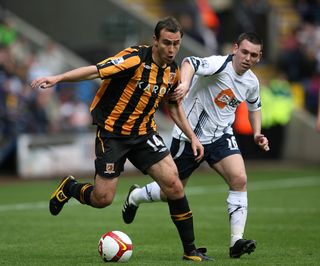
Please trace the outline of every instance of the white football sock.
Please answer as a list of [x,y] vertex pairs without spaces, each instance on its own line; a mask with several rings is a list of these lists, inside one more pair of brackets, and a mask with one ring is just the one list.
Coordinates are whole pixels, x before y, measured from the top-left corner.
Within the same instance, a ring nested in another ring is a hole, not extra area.
[[134,189],[130,195],[129,200],[130,203],[135,205],[137,206],[141,203],[156,202],[161,201],[160,194],[160,189],[159,185],[155,182],[151,182],[153,183],[150,183],[141,188]]
[[234,245],[236,241],[243,238],[247,215],[248,200],[247,199],[247,192],[233,191],[229,191],[229,194],[227,200],[229,217],[230,223],[231,235],[230,248]]

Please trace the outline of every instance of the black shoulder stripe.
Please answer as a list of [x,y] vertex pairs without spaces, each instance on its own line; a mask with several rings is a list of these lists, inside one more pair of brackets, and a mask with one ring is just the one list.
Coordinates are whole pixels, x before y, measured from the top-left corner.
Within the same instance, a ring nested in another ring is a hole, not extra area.
[[192,64],[195,71],[195,73],[198,69],[201,63],[201,61],[193,56],[190,56],[189,58]]
[[256,98],[256,99],[252,101],[246,100],[249,104],[253,104],[257,102],[259,98]]
[[213,73],[214,74],[212,75],[217,74],[224,70],[226,67],[228,63],[228,62],[232,61],[233,54],[230,54],[222,65],[217,71]]

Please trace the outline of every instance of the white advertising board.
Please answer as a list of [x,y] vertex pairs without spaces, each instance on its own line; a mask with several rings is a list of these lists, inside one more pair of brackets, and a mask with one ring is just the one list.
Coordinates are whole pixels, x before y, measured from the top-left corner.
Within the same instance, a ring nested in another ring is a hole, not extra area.
[[94,149],[95,133],[84,133],[82,134],[73,134],[54,136],[42,135],[44,136],[24,134],[20,136],[18,140],[17,163],[19,176],[26,178],[48,177],[80,173],[81,174],[85,174],[89,173],[94,174]]

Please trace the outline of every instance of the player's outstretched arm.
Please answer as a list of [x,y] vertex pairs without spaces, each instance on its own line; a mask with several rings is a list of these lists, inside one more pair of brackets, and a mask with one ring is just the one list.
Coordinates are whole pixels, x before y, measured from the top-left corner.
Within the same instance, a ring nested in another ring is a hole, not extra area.
[[45,77],[41,77],[34,79],[31,83],[31,88],[35,88],[39,87],[44,89],[47,88],[51,87],[60,82],[72,82],[84,80],[89,80],[94,79],[99,77],[99,73],[96,66],[95,65],[91,65],[91,66],[82,67],[60,74],[52,76]]

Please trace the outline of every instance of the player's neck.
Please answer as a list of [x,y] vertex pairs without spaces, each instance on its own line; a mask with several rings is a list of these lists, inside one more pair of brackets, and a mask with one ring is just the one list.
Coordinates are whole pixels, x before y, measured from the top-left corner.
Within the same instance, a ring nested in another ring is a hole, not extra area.
[[154,63],[158,66],[162,68],[166,68],[167,67],[167,63],[162,60],[161,59],[158,54],[158,52],[157,52],[155,47],[153,47],[152,50],[152,59]]

